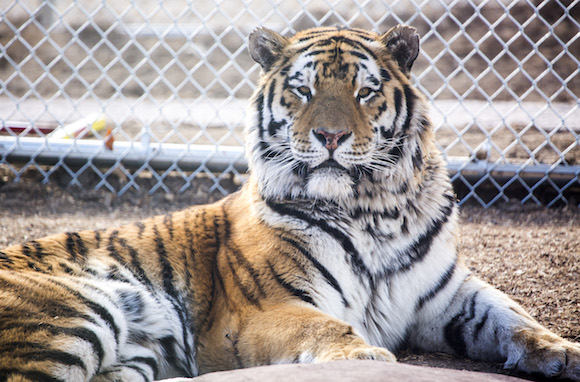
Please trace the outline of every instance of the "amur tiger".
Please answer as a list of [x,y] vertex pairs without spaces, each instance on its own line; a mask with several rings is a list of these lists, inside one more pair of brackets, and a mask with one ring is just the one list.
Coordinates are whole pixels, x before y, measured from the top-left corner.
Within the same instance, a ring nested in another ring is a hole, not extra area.
[[246,132],[250,177],[241,190],[214,204],[199,206],[114,229],[63,233],[1,250],[0,256],[0,381],[146,381],[177,376],[192,376],[213,371],[279,363],[320,362],[345,359],[369,359],[395,362],[394,354],[403,344],[428,352],[446,352],[475,359],[505,362],[506,368],[580,381],[580,345],[565,340],[541,326],[511,299],[471,274],[458,258],[456,248],[458,217],[455,197],[442,157],[435,144],[426,101],[410,81],[410,69],[419,52],[419,36],[411,26],[398,26],[381,35],[357,29],[321,28],[307,30],[287,38],[261,27],[248,38],[251,57],[260,64],[263,72],[249,109]]

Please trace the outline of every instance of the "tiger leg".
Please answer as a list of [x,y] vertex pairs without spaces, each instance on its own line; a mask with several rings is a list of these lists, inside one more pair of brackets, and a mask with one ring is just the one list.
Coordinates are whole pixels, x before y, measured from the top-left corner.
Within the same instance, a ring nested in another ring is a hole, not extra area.
[[246,367],[269,364],[284,363],[301,363],[322,362],[347,359],[369,359],[396,362],[394,355],[386,349],[368,345],[361,337],[354,333],[353,328],[345,322],[335,319],[312,308],[284,304],[253,313],[248,315],[236,340],[236,350],[238,354],[239,367]]
[[[567,378],[576,381],[580,380],[580,345],[563,339],[542,326],[523,310],[517,303],[501,292],[473,276],[468,276],[459,286],[457,290],[450,290],[426,304],[419,313],[418,324],[411,335],[411,344],[423,350],[448,352],[474,359],[505,362],[504,367],[508,369],[515,369],[529,373],[539,373],[549,377]],[[446,301],[446,295],[451,297]]]

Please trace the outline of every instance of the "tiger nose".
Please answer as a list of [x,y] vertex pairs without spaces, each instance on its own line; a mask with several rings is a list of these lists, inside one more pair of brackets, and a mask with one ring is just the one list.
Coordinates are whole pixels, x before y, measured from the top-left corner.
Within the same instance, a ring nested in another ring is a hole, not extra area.
[[344,130],[336,132],[329,132],[322,128],[319,128],[312,131],[314,135],[329,151],[333,151],[351,135],[351,133]]

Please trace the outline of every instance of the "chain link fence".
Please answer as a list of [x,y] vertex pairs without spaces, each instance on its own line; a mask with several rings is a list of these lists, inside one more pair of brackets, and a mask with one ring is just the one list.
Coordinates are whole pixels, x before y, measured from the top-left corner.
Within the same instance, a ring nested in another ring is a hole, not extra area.
[[[383,32],[399,23],[414,25],[422,36],[422,51],[413,69],[416,86],[428,96],[440,146],[445,155],[461,202],[473,200],[484,206],[512,198],[543,204],[578,204],[580,165],[580,1],[443,0],[435,1],[325,0],[214,0],[115,0],[0,0],[0,164],[16,181],[32,167],[47,181],[56,174],[66,173],[71,184],[107,189],[118,195],[142,189],[141,177],[152,179],[148,191],[184,191],[200,176],[211,179],[213,189],[226,193],[223,181],[242,176],[247,166],[243,155],[242,132],[246,105],[260,70],[251,60],[246,49],[247,36],[256,26],[265,26],[286,35],[312,26],[340,24]],[[170,190],[166,181],[169,176],[180,180],[179,190]],[[97,182],[83,185],[83,174],[96,174]]]

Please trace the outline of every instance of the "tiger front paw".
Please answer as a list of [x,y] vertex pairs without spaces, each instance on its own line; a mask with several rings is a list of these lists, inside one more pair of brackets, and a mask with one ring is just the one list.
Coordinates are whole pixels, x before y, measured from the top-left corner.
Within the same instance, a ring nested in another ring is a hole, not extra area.
[[580,344],[570,342],[549,332],[538,333],[534,331],[529,331],[525,330],[514,335],[513,342],[508,347],[508,357],[504,367],[508,369],[515,369],[530,373],[539,373],[551,378],[559,378],[568,379],[574,381],[580,381]]
[[316,359],[317,362],[326,362],[340,360],[373,360],[391,362],[396,362],[396,357],[391,352],[384,348],[372,346],[365,343],[357,345],[351,345],[343,347],[339,347],[331,349],[319,355]]

